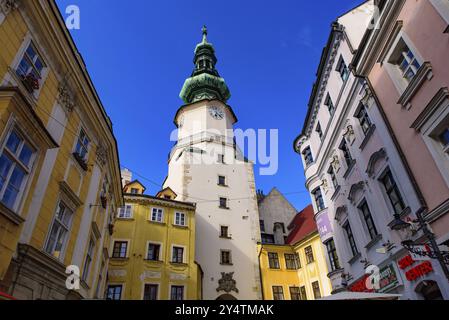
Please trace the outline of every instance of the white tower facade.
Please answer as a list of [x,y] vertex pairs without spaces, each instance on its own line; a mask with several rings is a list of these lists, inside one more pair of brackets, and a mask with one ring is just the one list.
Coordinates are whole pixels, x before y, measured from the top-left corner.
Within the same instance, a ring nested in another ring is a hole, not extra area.
[[253,164],[244,159],[234,141],[233,125],[238,121],[232,109],[226,102],[230,95],[226,85],[215,69],[216,60],[213,47],[206,39],[207,31],[203,29],[203,42],[198,45],[195,51],[195,70],[184,86],[181,96],[186,104],[179,109],[175,117],[175,123],[178,127],[178,143],[173,147],[169,160],[169,172],[163,187],[169,187],[177,193],[177,200],[197,203],[196,218],[196,261],[203,269],[203,300],[225,299],[245,299],[252,300],[261,299],[261,292],[257,244],[260,240],[258,207],[253,168]]

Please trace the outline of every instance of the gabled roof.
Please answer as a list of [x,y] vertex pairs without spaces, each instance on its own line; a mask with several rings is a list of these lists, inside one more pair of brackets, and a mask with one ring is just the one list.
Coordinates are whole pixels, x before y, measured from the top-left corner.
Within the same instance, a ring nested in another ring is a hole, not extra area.
[[289,225],[290,233],[287,237],[286,243],[290,245],[294,245],[303,240],[312,234],[318,231],[316,223],[314,219],[314,211],[312,205],[310,205],[297,214]]
[[146,188],[140,181],[136,179],[137,180],[134,180],[126,184],[125,185],[123,188],[124,189],[130,186],[135,184],[139,184],[142,188],[144,192],[146,189]]
[[169,187],[167,187],[163,189],[156,194],[156,197],[159,197],[163,195],[163,194],[170,193],[174,196],[175,199],[177,196],[176,192],[175,192]]

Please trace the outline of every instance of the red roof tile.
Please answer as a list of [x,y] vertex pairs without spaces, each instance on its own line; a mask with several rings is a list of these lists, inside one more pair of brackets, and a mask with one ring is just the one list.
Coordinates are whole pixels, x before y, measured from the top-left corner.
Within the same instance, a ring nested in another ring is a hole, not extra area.
[[286,243],[290,245],[294,245],[305,238],[312,233],[317,231],[317,227],[316,223],[314,219],[314,212],[313,207],[314,206],[310,205],[304,209],[295,216],[290,225],[289,228],[291,231],[287,238]]

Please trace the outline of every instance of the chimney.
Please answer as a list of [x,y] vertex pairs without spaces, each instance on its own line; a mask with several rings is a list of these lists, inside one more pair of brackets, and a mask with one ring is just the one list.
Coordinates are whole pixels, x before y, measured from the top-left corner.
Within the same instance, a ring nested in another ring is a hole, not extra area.
[[126,168],[125,167],[122,171],[121,169],[122,186],[122,188],[127,184],[132,181],[132,172],[130,171]]

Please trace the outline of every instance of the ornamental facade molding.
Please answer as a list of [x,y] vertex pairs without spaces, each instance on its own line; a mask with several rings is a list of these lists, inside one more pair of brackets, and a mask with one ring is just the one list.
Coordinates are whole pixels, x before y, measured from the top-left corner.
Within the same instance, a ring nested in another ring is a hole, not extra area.
[[58,88],[58,102],[68,113],[72,113],[75,107],[76,103],[75,95],[69,87],[68,82],[65,80],[60,83],[60,84]]
[[311,114],[311,120],[308,128],[307,129],[306,136],[309,138],[313,130],[314,125],[317,118],[320,107],[323,99],[327,91],[326,89],[333,67],[336,57],[337,59],[338,50],[344,37],[343,33],[344,29],[343,25],[337,24],[335,27],[336,34],[334,43],[330,52],[328,61],[324,69],[321,84],[319,84],[319,91],[318,89],[314,105],[310,107],[314,109]]
[[232,291],[239,293],[239,291],[236,286],[236,282],[233,278],[234,272],[228,273],[223,272],[221,273],[222,277],[218,282],[219,282],[219,286],[216,290],[217,292],[222,291],[229,293]]
[[20,0],[0,0],[0,12],[4,14],[3,15],[7,16],[10,12],[17,9],[20,5]]
[[96,160],[101,166],[105,166],[107,163],[108,158],[107,151],[106,147],[101,143],[97,146],[96,153]]

